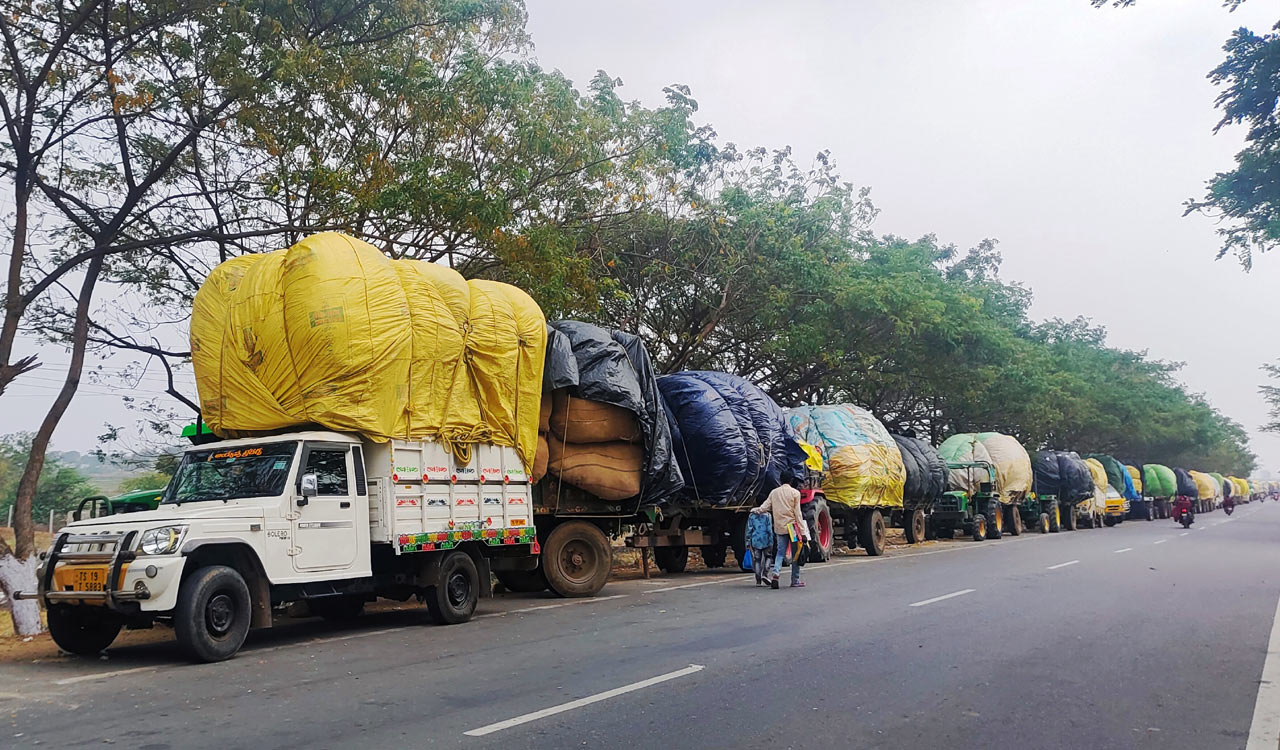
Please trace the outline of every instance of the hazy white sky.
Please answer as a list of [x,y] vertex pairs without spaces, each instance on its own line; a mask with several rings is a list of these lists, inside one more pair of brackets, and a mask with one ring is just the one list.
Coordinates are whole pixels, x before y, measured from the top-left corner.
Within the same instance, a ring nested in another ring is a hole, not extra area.
[[[657,106],[666,84],[687,83],[701,106],[697,117],[740,146],[793,147],[799,159],[829,148],[848,181],[869,186],[881,212],[876,231],[914,237],[929,233],[966,248],[989,236],[1000,241],[1005,276],[1032,288],[1036,318],[1088,316],[1108,328],[1113,346],[1148,350],[1153,357],[1186,362],[1182,380],[1253,432],[1252,444],[1264,467],[1280,472],[1280,438],[1256,433],[1265,408],[1257,392],[1261,363],[1280,357],[1272,338],[1280,326],[1280,256],[1259,258],[1249,275],[1231,260],[1213,261],[1218,245],[1210,219],[1181,216],[1183,200],[1201,194],[1204,179],[1229,166],[1243,135],[1236,129],[1213,136],[1215,91],[1204,75],[1222,60],[1221,44],[1238,25],[1265,32],[1280,16],[1273,3],[1253,0],[1231,15],[1215,0],[1145,0],[1129,10],[1093,10],[1087,0],[847,0],[826,2],[717,0],[526,0],[537,59],[583,86],[600,67],[624,81],[623,96]],[[114,390],[94,385],[76,403],[54,442],[61,450],[90,448],[104,421],[128,421]],[[0,433],[36,427],[53,385],[36,381],[0,408]],[[160,390],[161,379],[148,377],[141,387]]]

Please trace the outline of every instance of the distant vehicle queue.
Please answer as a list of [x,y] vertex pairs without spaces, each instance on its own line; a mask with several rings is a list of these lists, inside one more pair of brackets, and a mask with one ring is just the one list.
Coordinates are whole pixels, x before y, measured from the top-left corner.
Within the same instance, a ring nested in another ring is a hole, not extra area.
[[852,404],[778,405],[762,388],[735,374],[694,370],[658,375],[640,336],[576,321],[547,322],[535,302],[514,286],[464,278],[439,264],[389,259],[376,248],[341,234],[324,232],[279,252],[235,257],[212,270],[193,302],[191,348],[202,411],[175,475],[155,506],[78,513],[44,557],[38,591],[19,594],[43,601],[54,640],[71,653],[94,653],[108,646],[121,628],[169,624],[191,658],[210,662],[234,656],[248,632],[295,605],[326,618],[350,618],[376,597],[422,600],[439,623],[465,622],[491,590],[490,574],[511,591],[593,597],[612,572],[614,540],[620,540],[669,573],[683,572],[695,547],[707,568],[746,566],[749,511],[785,482],[800,491],[811,560],[827,560],[839,545],[884,555],[888,527],[901,527],[909,544],[963,534],[978,542],[1032,530],[1049,533],[1168,517],[1189,526],[1197,514],[1278,495],[1280,485],[1132,460],[1046,448],[1030,452],[1013,437],[995,431],[952,434],[937,447],[913,434],[891,434],[871,412]]

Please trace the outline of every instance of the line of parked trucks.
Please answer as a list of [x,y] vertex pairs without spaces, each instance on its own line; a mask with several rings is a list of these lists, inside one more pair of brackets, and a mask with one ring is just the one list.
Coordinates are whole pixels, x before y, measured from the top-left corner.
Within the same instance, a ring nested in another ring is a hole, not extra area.
[[615,539],[642,550],[669,574],[684,571],[693,547],[711,569],[744,560],[746,513],[783,481],[800,488],[820,561],[840,544],[883,555],[888,527],[901,527],[911,543],[963,534],[979,541],[1034,529],[1042,533],[1170,517],[1176,498],[1191,498],[1201,513],[1232,497],[1238,503],[1279,489],[1239,479],[1054,450],[1027,451],[1013,437],[995,432],[952,434],[937,448],[913,435],[892,435],[869,412],[849,404],[780,407],[760,388],[735,374],[708,372],[657,374],[640,337],[571,320],[547,324],[535,303],[513,286],[463,279],[448,268],[414,261],[393,261],[359,240],[327,232],[275,253],[233,259],[213,270],[195,300],[190,338],[203,418],[183,433],[191,442],[159,500],[139,507],[97,500],[57,534],[40,567],[38,590],[18,595],[44,604],[52,637],[67,652],[91,655],[109,646],[122,628],[172,627],[181,646],[195,660],[216,661],[236,654],[251,627],[269,627],[286,608],[334,619],[354,617],[374,598],[421,599],[439,623],[464,622],[498,579],[509,590],[592,597],[605,585],[612,568]]

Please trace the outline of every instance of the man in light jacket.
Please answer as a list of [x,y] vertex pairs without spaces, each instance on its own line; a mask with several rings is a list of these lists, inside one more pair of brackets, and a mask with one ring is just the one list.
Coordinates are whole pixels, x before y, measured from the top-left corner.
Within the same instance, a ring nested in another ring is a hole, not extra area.
[[[750,512],[755,513],[764,513],[771,512],[776,540],[776,553],[770,580],[770,586],[776,590],[779,586],[779,579],[781,568],[788,551],[792,550],[791,561],[791,587],[801,587],[805,585],[800,579],[799,551],[809,532],[804,521],[801,506],[801,493],[790,485],[784,483],[772,491],[762,504]],[[794,532],[796,539],[791,539]]]

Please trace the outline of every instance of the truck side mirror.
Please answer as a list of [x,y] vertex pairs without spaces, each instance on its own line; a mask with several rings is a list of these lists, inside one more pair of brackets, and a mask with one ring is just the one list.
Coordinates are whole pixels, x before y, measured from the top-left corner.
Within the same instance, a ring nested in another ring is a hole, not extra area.
[[309,498],[318,495],[318,480],[316,474],[312,473],[303,474],[300,480],[300,498],[297,505],[303,506],[309,503]]

